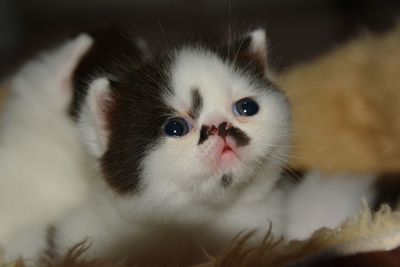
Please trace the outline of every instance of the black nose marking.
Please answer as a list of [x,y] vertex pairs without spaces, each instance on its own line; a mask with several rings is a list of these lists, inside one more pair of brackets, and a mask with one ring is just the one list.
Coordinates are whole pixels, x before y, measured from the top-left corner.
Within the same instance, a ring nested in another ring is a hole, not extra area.
[[204,143],[208,138],[211,135],[217,134],[219,136],[225,139],[228,135],[232,137],[235,141],[237,146],[243,146],[248,145],[251,139],[250,138],[247,134],[238,128],[234,127],[230,124],[227,122],[223,122],[219,124],[218,129],[214,124],[210,127],[205,125],[202,126],[200,132],[200,137],[198,142],[198,146]]
[[251,139],[250,138],[247,134],[240,129],[235,127],[232,127],[227,129],[228,135],[232,137],[235,141],[237,146],[245,146],[249,144]]
[[211,128],[205,125],[204,124],[201,128],[200,133],[200,137],[198,143],[198,145],[200,145],[206,141],[208,139],[209,135],[209,129]]
[[228,129],[232,127],[230,126],[229,126],[227,122],[223,122],[219,124],[218,129],[218,135],[222,137],[223,138],[225,138],[228,134]]

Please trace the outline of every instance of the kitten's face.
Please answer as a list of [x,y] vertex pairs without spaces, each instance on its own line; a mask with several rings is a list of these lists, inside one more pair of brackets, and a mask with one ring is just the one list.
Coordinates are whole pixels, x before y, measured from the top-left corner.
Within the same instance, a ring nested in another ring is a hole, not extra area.
[[245,48],[237,48],[236,60],[225,58],[217,53],[201,48],[186,48],[178,50],[166,61],[157,66],[153,65],[145,66],[130,77],[119,84],[111,84],[111,92],[107,93],[108,109],[103,135],[104,145],[98,151],[106,178],[110,185],[121,192],[152,192],[157,195],[169,194],[190,199],[196,202],[215,204],[229,199],[254,179],[265,179],[265,183],[272,186],[277,179],[276,170],[280,158],[284,157],[289,133],[289,108],[284,96],[265,76],[265,64],[256,60],[263,60],[262,55],[264,47],[258,48],[256,41],[249,39]]
[[[279,145],[285,146],[288,133],[288,112],[286,103],[282,95],[264,81],[258,80],[235,69],[215,54],[207,51],[189,49],[178,52],[171,68],[171,83],[172,93],[165,96],[165,103],[174,110],[173,119],[166,122],[164,128],[165,136],[158,146],[146,158],[144,162],[145,184],[158,183],[160,179],[179,186],[182,190],[208,198],[212,198],[227,191],[250,182],[258,172],[267,170],[266,166],[274,159],[270,154],[277,154],[276,150]],[[265,173],[265,179],[275,179],[270,177]],[[278,156],[283,156],[278,152]]]

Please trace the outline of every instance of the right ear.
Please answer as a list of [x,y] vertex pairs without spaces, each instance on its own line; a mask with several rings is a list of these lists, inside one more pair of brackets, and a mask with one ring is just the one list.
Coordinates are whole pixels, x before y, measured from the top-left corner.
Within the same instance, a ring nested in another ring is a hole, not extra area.
[[85,101],[84,101],[79,121],[79,126],[82,133],[83,141],[92,155],[99,158],[103,155],[106,150],[109,136],[109,131],[107,117],[108,110],[110,103],[110,81],[106,78],[97,78],[90,83]]

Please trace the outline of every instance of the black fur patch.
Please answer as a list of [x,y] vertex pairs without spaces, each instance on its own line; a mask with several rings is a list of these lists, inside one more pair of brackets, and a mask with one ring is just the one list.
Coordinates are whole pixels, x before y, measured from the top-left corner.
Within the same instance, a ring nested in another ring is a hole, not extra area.
[[218,127],[218,135],[222,137],[223,138],[224,138],[228,135],[227,122],[222,122]]
[[[238,128],[236,127],[225,127],[227,126],[227,122],[223,122],[219,124],[218,129],[218,135],[224,138],[229,135],[230,136],[234,139],[237,146],[244,146],[249,144],[251,140],[251,139],[247,134]],[[199,145],[203,144],[208,138],[213,133],[210,133],[210,127],[204,124],[201,128],[200,132],[200,136],[198,144]]]
[[162,95],[170,90],[169,84],[169,57],[164,57],[156,61],[145,62],[146,57],[133,41],[117,31],[111,30],[102,31],[91,34],[94,39],[94,44],[89,53],[85,55],[74,74],[74,96],[68,113],[76,120],[79,116],[81,107],[91,81],[98,77],[107,77],[110,81],[110,98],[105,109],[106,122],[109,134],[107,150],[100,159],[100,166],[106,181],[113,189],[122,194],[137,191],[140,183],[141,167],[141,162],[148,152],[156,146],[163,136],[161,129],[167,118],[173,114],[172,109],[162,102]]
[[203,125],[201,128],[200,133],[200,137],[198,142],[198,146],[199,145],[203,144],[208,138],[209,136],[209,131],[210,127]]
[[235,141],[237,146],[243,146],[248,145],[251,139],[250,138],[247,134],[238,128],[234,127],[232,127],[227,129],[227,134],[232,137]]
[[73,99],[69,108],[69,115],[76,120],[79,115],[82,102],[86,95],[89,83],[94,79],[98,77],[108,77],[112,75],[117,78],[128,68],[132,66],[136,66],[143,63],[145,57],[142,52],[137,46],[134,41],[118,31],[114,29],[103,29],[92,32],[89,31],[90,36],[94,39],[94,43],[86,55],[82,58],[73,75],[73,84],[74,88]]
[[125,75],[119,78],[120,82],[114,82],[112,86],[111,97],[112,101],[107,115],[110,132],[108,144],[108,148],[101,159],[101,166],[107,183],[119,193],[123,193],[134,192],[138,190],[141,173],[141,165],[142,161],[149,151],[153,149],[164,136],[161,129],[166,120],[174,114],[174,111],[162,101],[164,93],[169,90],[169,74],[167,71],[169,64],[168,57],[156,62],[145,64],[139,68],[133,67],[126,70]]
[[189,112],[190,116],[194,119],[197,119],[200,114],[203,104],[203,100],[201,95],[198,89],[197,88],[192,90],[192,94],[191,107]]

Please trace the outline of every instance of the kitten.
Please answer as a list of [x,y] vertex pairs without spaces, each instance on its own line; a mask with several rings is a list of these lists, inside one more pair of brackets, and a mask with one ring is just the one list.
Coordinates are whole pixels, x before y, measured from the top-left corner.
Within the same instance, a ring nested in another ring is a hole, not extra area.
[[26,226],[33,223],[45,224],[51,222],[81,202],[86,193],[86,183],[84,178],[90,173],[85,162],[87,156],[80,143],[73,123],[65,114],[73,95],[71,81],[73,73],[82,56],[88,51],[92,43],[92,39],[86,35],[82,35],[74,40],[70,41],[51,51],[43,54],[26,64],[12,77],[6,83],[10,91],[0,114],[0,212],[1,216],[0,225],[0,244],[6,243],[13,239],[14,234]]
[[[215,243],[226,243],[241,231],[257,229],[262,233],[268,231],[269,221],[281,221],[282,211],[276,207],[274,199],[279,197],[280,192],[273,189],[280,176],[282,162],[273,156],[286,156],[290,131],[290,113],[288,103],[284,95],[266,74],[267,48],[264,30],[259,29],[248,34],[230,47],[210,48],[203,46],[184,46],[170,52],[156,60],[137,65],[119,58],[116,66],[89,72],[92,80],[87,81],[87,88],[76,88],[87,93],[84,98],[76,99],[78,110],[76,119],[84,145],[99,165],[99,170],[105,182],[100,192],[105,192],[92,199],[75,215],[63,221],[58,228],[58,247],[64,250],[89,236],[93,244],[87,253],[97,255],[113,254],[131,240],[147,240],[150,232],[155,243],[160,243],[159,236],[177,235],[182,232],[191,237],[198,246],[212,247]],[[155,245],[140,241],[140,248]],[[273,229],[278,233],[282,233],[278,223]],[[76,76],[78,80],[82,77],[78,69]],[[107,231],[113,224],[115,229]],[[217,240],[206,240],[210,237]]]
[[[112,37],[102,49],[103,42],[95,42],[74,72],[75,90],[70,112],[78,128],[80,139],[96,166],[93,172],[98,179],[91,186],[90,196],[80,206],[54,225],[54,231],[46,232],[46,227],[40,226],[34,231],[41,241],[24,249],[24,237],[9,245],[7,259],[19,255],[35,258],[46,249],[60,255],[76,244],[88,238],[92,244],[84,256],[110,258],[128,255],[139,261],[148,258],[145,251],[164,253],[170,256],[181,249],[215,252],[241,232],[257,230],[255,241],[261,239],[268,230],[271,222],[274,235],[286,235],[290,237],[306,237],[311,229],[302,230],[298,222],[308,223],[295,216],[288,216],[288,211],[309,220],[309,211],[297,201],[302,198],[313,199],[313,193],[302,188],[290,197],[278,182],[288,153],[290,133],[290,107],[284,94],[273,81],[267,62],[267,43],[264,30],[258,28],[228,46],[212,47],[201,45],[183,46],[168,52],[156,59],[144,60],[145,56],[120,46],[113,48]],[[341,221],[360,207],[362,193],[368,191],[370,178],[357,183],[356,190],[349,190],[349,201],[355,201],[354,207],[344,211],[338,205],[338,211],[331,214],[329,209],[326,217],[335,216]],[[316,219],[311,230],[333,224]],[[333,199],[337,195],[327,187]]]

